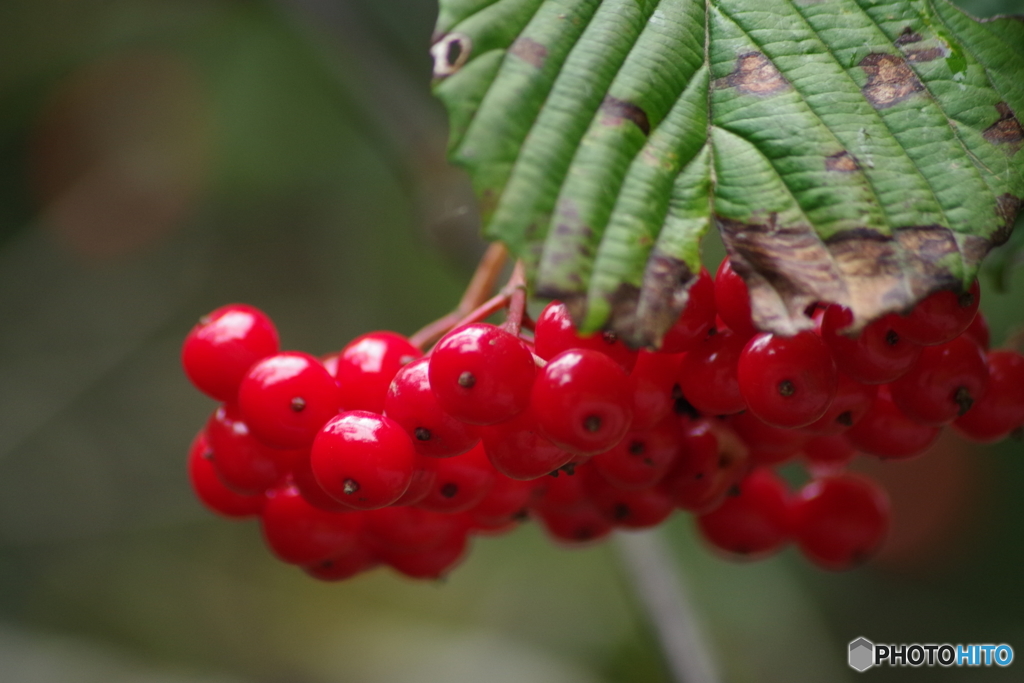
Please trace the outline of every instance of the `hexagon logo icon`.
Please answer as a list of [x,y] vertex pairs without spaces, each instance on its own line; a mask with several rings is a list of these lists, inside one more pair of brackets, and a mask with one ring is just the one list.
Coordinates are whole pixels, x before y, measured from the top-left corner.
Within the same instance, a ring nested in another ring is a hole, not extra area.
[[862,637],[860,637],[849,643],[849,649],[848,660],[849,666],[859,672],[863,672],[874,665],[874,644],[870,641]]

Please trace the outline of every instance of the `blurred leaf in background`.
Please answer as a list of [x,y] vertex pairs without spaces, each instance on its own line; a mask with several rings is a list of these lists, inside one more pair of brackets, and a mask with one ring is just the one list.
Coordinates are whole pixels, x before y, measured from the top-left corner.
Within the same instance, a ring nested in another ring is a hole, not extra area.
[[[189,387],[177,362],[180,342],[197,317],[224,303],[241,300],[263,308],[277,321],[285,348],[332,352],[361,332],[386,328],[408,333],[452,307],[481,248],[469,185],[444,162],[446,128],[441,107],[430,98],[428,46],[437,6],[426,0],[6,0],[0,4],[0,682],[184,681],[417,681],[665,681],[657,652],[608,545],[573,551],[558,550],[530,525],[506,538],[479,540],[469,560],[443,585],[411,584],[383,571],[340,585],[320,584],[270,558],[255,526],[213,519],[193,498],[184,475],[185,451],[214,405]],[[892,544],[873,566],[841,576],[816,572],[792,553],[755,565],[728,565],[702,548],[682,515],[664,530],[677,548],[728,681],[853,681],[844,659],[846,643],[860,634],[882,641],[1022,642],[1024,600],[1018,582],[1024,514],[1014,503],[1024,476],[1019,443],[975,451],[954,440],[920,461],[884,466],[898,513]],[[984,300],[997,343],[1024,317],[1014,291]],[[1018,0],[963,3],[977,13],[1024,11]],[[934,680],[935,671],[882,671],[879,679]],[[1013,672],[986,671],[986,680],[1011,680]],[[969,671],[942,671],[945,680],[967,680]]]

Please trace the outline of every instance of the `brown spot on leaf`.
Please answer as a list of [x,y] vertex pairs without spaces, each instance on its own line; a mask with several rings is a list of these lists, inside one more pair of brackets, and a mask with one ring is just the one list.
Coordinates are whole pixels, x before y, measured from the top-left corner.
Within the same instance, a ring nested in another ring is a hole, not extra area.
[[923,39],[921,35],[913,31],[913,30],[910,26],[906,26],[893,43],[898,46],[919,42]]
[[547,47],[528,37],[521,36],[514,41],[508,53],[518,57],[529,64],[537,68],[541,68],[544,64],[548,53]]
[[902,276],[900,256],[893,238],[868,228],[858,228],[839,233],[826,240],[826,244],[832,255],[838,269],[845,281],[849,292],[849,306],[865,318],[874,318],[886,311],[903,306],[909,294]]
[[735,87],[740,93],[758,96],[766,96],[778,93],[789,87],[788,82],[771,60],[762,53],[754,51],[742,54],[738,57],[734,71],[727,78],[716,80],[716,87]]
[[809,225],[779,225],[773,212],[764,223],[747,223],[716,216],[716,222],[735,270],[747,283],[750,293],[753,319],[758,328],[790,335],[811,327],[812,323],[803,313],[814,301],[845,302],[847,298],[846,288],[830,253]]
[[625,336],[627,343],[636,346],[660,346],[663,335],[679,317],[689,298],[689,287],[697,280],[696,276],[685,262],[656,249],[649,256],[645,269],[635,316],[639,327]]
[[907,61],[914,63],[927,62],[946,57],[948,51],[940,47],[932,47],[932,48],[909,50],[905,52]]
[[826,157],[826,170],[836,172],[857,172],[860,168],[856,158],[847,151],[842,151]]
[[862,90],[865,97],[877,110],[887,108],[907,99],[915,93],[923,91],[924,87],[902,57],[883,53],[872,53],[863,58],[859,65],[866,72],[868,79]]
[[606,125],[620,125],[625,121],[632,121],[647,136],[650,132],[650,124],[646,112],[636,104],[607,95],[599,107],[602,115],[602,122]]
[[1024,139],[1024,130],[1007,103],[1001,101],[995,106],[1000,118],[983,132],[985,139],[994,144],[1002,144],[1009,145],[1009,154],[1014,154],[1019,150]]
[[1011,234],[1019,212],[1024,205],[1024,200],[1008,193],[1004,193],[997,198],[996,212],[1001,221],[999,229],[991,238],[994,247],[1004,244],[1009,238]]
[[433,78],[445,78],[458,72],[469,59],[472,49],[472,42],[469,36],[461,33],[450,33],[441,37],[431,46],[430,51],[434,63],[433,68]]
[[627,345],[637,348],[646,344],[642,341],[637,341],[638,337],[636,333],[638,322],[637,309],[641,294],[640,289],[631,283],[621,283],[608,298],[611,307],[607,327],[614,331]]
[[949,257],[960,253],[954,233],[948,228],[935,224],[922,226],[911,226],[899,228],[895,232],[895,238],[905,252],[904,270],[913,298],[917,299],[940,289],[955,289],[961,286],[959,280],[941,263]]

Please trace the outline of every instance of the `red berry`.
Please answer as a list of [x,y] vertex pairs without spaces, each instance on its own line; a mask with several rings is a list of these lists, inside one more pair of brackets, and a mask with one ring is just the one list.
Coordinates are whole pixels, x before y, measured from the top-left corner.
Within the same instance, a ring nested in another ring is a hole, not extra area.
[[737,413],[746,409],[746,403],[741,393],[737,376],[737,364],[746,340],[730,330],[725,330],[711,336],[685,355],[678,376],[678,382],[685,400],[704,415],[725,415]]
[[934,345],[949,342],[965,331],[970,325],[978,310],[980,299],[980,286],[977,279],[966,292],[940,291],[932,294],[918,303],[916,307],[906,316],[897,316],[892,323],[897,332],[913,342],[924,345]]
[[988,391],[969,411],[954,422],[954,426],[971,439],[982,442],[993,442],[1001,440],[1024,425],[1024,356],[1013,351],[1005,350],[997,350],[987,353],[987,364],[989,379]]
[[845,433],[846,438],[860,451],[883,458],[907,458],[923,453],[935,440],[940,432],[940,428],[923,425],[906,416],[894,403],[888,387],[884,384],[880,388],[870,409],[860,421]]
[[844,467],[856,454],[856,450],[843,434],[835,434],[814,437],[805,443],[802,450],[809,465],[818,468],[834,469]]
[[516,480],[503,476],[498,476],[490,490],[483,500],[467,512],[475,524],[481,524],[488,527],[501,526],[524,515],[529,504],[535,497],[539,490],[537,482]]
[[329,512],[310,505],[293,485],[286,484],[267,492],[267,500],[261,515],[262,529],[266,543],[275,555],[284,562],[301,565],[310,565],[344,554],[353,548],[357,542],[363,525],[363,519],[360,512]]
[[366,510],[383,507],[394,503],[408,488],[412,479],[416,456],[410,439],[403,429],[389,418],[366,411],[347,411],[331,419],[317,436],[311,451],[311,466],[318,482],[327,493],[353,507]]
[[826,569],[835,570],[849,569],[867,559],[880,545],[888,528],[889,506],[885,493],[874,482],[858,476],[847,474],[816,479],[804,486],[793,502],[794,535],[802,552],[814,563]]
[[543,359],[548,360],[569,349],[590,349],[607,355],[620,365],[628,374],[636,364],[638,352],[629,348],[612,332],[600,332],[584,337],[579,334],[564,304],[553,300],[542,312],[536,321],[535,332],[535,352]]
[[976,342],[979,347],[986,351],[990,349],[990,338],[991,336],[989,326],[983,313],[979,311],[963,334]]
[[676,381],[684,356],[683,354],[673,354],[641,350],[634,368],[629,377],[633,411],[632,430],[642,430],[652,428],[672,412],[675,401]]
[[590,455],[609,449],[621,440],[629,428],[632,420],[632,403],[627,376],[620,366],[604,354],[588,349],[576,349],[562,352],[550,359],[535,383],[531,399],[531,411],[536,419],[540,433],[556,445],[577,454]]
[[482,445],[478,445],[465,454],[436,461],[433,466],[436,478],[428,494],[418,503],[418,507],[440,513],[452,514],[465,511],[480,503],[488,493],[499,475],[489,461]]
[[207,439],[212,450],[214,467],[221,479],[230,488],[242,494],[260,493],[276,484],[290,471],[299,452],[271,448],[250,434],[246,423],[242,421],[236,408],[225,405],[217,408],[208,420],[206,428]]
[[721,504],[730,488],[740,480],[747,468],[747,450],[734,434],[716,427],[712,422],[703,419],[694,421],[683,420],[681,427],[683,448],[673,467],[661,483],[661,487],[671,498],[675,506],[681,509],[699,513],[708,512]]
[[818,435],[840,434],[860,420],[870,407],[877,392],[876,385],[863,384],[840,372],[838,376],[838,383],[835,397],[824,415],[816,421],[800,429],[806,433]]
[[784,337],[767,333],[758,334],[749,340],[738,359],[737,374],[740,391],[750,411],[767,423],[782,428],[802,427],[821,418],[828,409],[835,395],[838,381],[836,368],[830,352],[821,339],[811,332],[803,332],[791,337]]
[[531,506],[534,510],[543,511],[566,511],[582,506],[590,505],[589,495],[584,485],[583,477],[559,472],[541,482],[541,493]]
[[555,540],[563,543],[575,545],[594,542],[608,535],[611,531],[612,525],[597,507],[588,501],[575,507],[560,509],[545,509],[539,510],[538,514],[548,534]]
[[436,474],[435,469],[436,459],[416,454],[412,477],[408,489],[391,505],[396,506],[410,506],[415,505],[424,499],[431,491],[436,480]]
[[689,288],[687,303],[679,318],[663,337],[659,352],[672,354],[689,351],[705,338],[715,323],[715,285],[706,269],[702,268],[699,277]]
[[242,415],[252,434],[268,445],[278,448],[294,449],[309,447],[320,429],[339,409],[338,384],[318,359],[302,352],[283,352],[259,361],[246,373],[239,390],[239,405]]
[[332,374],[337,378],[340,389],[340,404],[343,410],[364,410],[383,414],[385,408],[385,397],[389,387],[397,372],[405,365],[422,356],[422,352],[410,343],[406,337],[390,331],[378,331],[359,336],[342,349],[335,363],[337,369]]
[[232,518],[243,518],[258,515],[262,509],[266,499],[262,493],[255,495],[242,495],[227,488],[219,478],[213,466],[212,460],[213,454],[207,443],[204,433],[200,432],[190,446],[187,464],[189,479],[196,497],[210,510],[216,514]]
[[508,421],[479,428],[489,460],[496,469],[508,478],[523,480],[532,480],[549,474],[570,462],[574,455],[550,442],[539,434],[536,421],[531,412],[527,411]]
[[908,417],[922,424],[933,426],[948,424],[971,409],[975,402],[983,398],[988,387],[988,371],[984,352],[968,337],[958,337],[944,344],[926,347],[915,365],[903,376],[889,385],[894,404]]
[[322,581],[342,581],[368,571],[379,565],[380,561],[374,552],[366,543],[359,541],[355,546],[345,553],[317,563],[304,566],[304,571],[311,576]]
[[472,424],[493,424],[507,420],[522,412],[528,406],[536,368],[532,353],[521,340],[496,326],[485,323],[473,323],[453,330],[440,340],[432,352],[428,368],[429,382],[442,408],[456,419]]
[[447,540],[451,535],[463,532],[464,524],[455,516],[412,507],[397,507],[393,506],[365,512],[366,525],[364,533],[373,547],[387,551],[402,552],[427,550],[438,546]]
[[410,578],[419,579],[440,579],[452,570],[465,556],[467,548],[467,536],[465,532],[454,534],[439,545],[427,550],[402,552],[390,551],[381,552],[382,559],[390,566],[400,573]]
[[767,424],[749,411],[744,413],[732,416],[728,419],[728,423],[749,449],[749,458],[752,464],[765,466],[781,464],[797,456],[802,447],[811,436],[801,430],[786,429]]
[[301,456],[296,459],[291,475],[292,482],[304,499],[313,506],[321,509],[334,512],[351,511],[357,509],[336,499],[325,491],[316,479],[311,466],[309,451],[304,451]]
[[758,332],[752,321],[750,301],[748,288],[745,282],[733,269],[730,259],[726,258],[721,262],[715,277],[715,301],[717,314],[734,333],[745,340]]
[[681,442],[675,422],[671,418],[653,429],[628,432],[622,440],[611,449],[593,456],[590,462],[596,472],[612,485],[623,490],[639,490],[649,488],[661,480],[673,465],[681,449]]
[[837,305],[831,305],[825,310],[820,327],[821,338],[830,349],[839,370],[860,382],[870,384],[879,384],[893,381],[909,370],[920,354],[921,346],[900,335],[894,328],[894,321],[898,316],[888,315],[867,325],[856,338],[847,336],[841,331],[854,322],[852,312],[847,308]]
[[422,455],[434,457],[448,457],[468,452],[480,439],[473,427],[452,417],[443,411],[430,387],[428,375],[429,358],[420,358],[400,369],[392,382],[385,401],[385,414],[403,427],[412,439],[415,449]]
[[255,362],[279,350],[279,338],[274,325],[264,313],[253,307],[240,304],[235,304],[219,308],[202,318],[186,337],[182,350],[182,361],[186,374],[196,387],[213,398],[227,402],[235,401],[242,378]]
[[770,469],[761,468],[753,471],[737,486],[735,491],[714,511],[696,517],[697,527],[703,536],[712,546],[736,555],[751,559],[763,557],[778,551],[790,540],[791,526],[788,497],[785,485]]
[[667,493],[656,487],[628,491],[617,488],[602,477],[591,474],[584,481],[592,502],[603,515],[615,526],[626,528],[648,528],[656,526],[666,520],[674,510],[673,501]]

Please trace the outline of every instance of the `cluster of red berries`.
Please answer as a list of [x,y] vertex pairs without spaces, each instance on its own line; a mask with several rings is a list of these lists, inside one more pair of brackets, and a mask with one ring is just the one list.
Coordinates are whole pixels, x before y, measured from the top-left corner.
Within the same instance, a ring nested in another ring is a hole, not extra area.
[[[844,335],[851,314],[838,305],[815,307],[816,330],[787,338],[757,331],[751,321],[747,287],[725,260],[714,280],[705,271],[691,288],[688,305],[657,351],[631,349],[610,334],[579,336],[563,304],[552,302],[533,322],[520,311],[500,327],[471,318],[454,325],[426,355],[407,338],[389,331],[364,334],[330,357],[280,350],[277,332],[266,315],[248,306],[230,305],[205,316],[185,340],[182,363],[197,388],[222,402],[192,445],[188,467],[196,494],[211,510],[230,517],[259,516],[266,542],[274,555],[320,579],[341,580],[384,563],[416,579],[440,577],[464,556],[470,535],[505,533],[527,518],[538,519],[553,538],[566,543],[591,542],[619,529],[657,526],[677,508],[693,513],[699,530],[711,545],[733,556],[764,558],[794,541],[811,561],[830,570],[853,566],[877,549],[888,526],[888,499],[874,482],[844,470],[857,451],[884,458],[905,458],[924,452],[947,423],[978,441],[996,441],[1024,427],[1024,356],[1010,351],[988,351],[988,330],[978,310],[978,285],[963,294],[942,291],[925,299],[908,316],[890,315],[869,325],[856,337]],[[793,493],[773,468],[802,457],[811,480]]]

